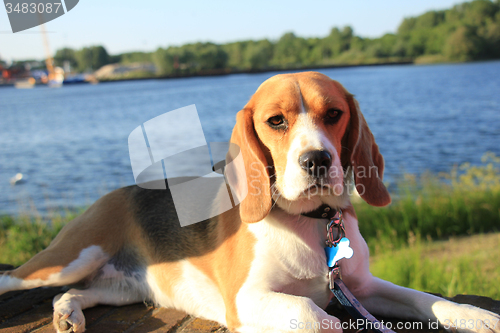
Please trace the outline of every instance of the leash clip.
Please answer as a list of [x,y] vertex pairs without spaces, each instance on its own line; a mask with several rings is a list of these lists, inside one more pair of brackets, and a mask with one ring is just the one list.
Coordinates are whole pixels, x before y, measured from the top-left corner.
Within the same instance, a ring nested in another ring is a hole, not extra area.
[[329,269],[328,278],[329,276],[329,284],[330,290],[333,290],[335,288],[335,284],[334,281],[338,279],[342,279],[341,272],[341,270],[337,263],[335,263],[335,265]]
[[[345,231],[343,223],[342,213],[341,209],[338,209],[337,215],[334,216],[327,225],[327,236],[326,245],[329,247],[336,247],[341,240],[341,239],[345,237]],[[337,228],[337,237],[335,240],[334,237],[334,228]],[[337,216],[338,214],[338,217],[334,217]]]

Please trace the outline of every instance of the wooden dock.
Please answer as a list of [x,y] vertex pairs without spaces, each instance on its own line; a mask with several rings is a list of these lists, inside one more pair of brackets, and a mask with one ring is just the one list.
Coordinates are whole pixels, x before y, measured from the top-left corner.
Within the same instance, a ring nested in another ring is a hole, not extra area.
[[[86,325],[88,333],[136,333],[155,332],[172,333],[206,333],[210,332],[225,333],[231,333],[228,329],[214,322],[196,318],[179,311],[163,308],[156,308],[151,305],[141,303],[122,307],[98,306],[84,310]],[[55,332],[52,323],[52,298],[59,293],[64,292],[63,288],[39,288],[31,290],[10,292],[0,296],[0,333],[22,333],[26,332],[49,333]],[[457,295],[452,300],[457,302],[472,304],[500,314],[500,301],[495,301],[486,297],[463,295]],[[396,330],[395,326],[398,320],[385,318],[378,319],[391,322],[395,331],[402,333],[444,332],[444,330],[433,330],[428,328],[428,323],[422,323],[424,329],[402,329]],[[354,320],[339,305],[332,303],[326,311],[344,321]],[[0,265],[0,271],[12,268],[6,265]],[[348,329],[343,331],[349,333],[356,331]],[[404,322],[411,326],[413,322]]]

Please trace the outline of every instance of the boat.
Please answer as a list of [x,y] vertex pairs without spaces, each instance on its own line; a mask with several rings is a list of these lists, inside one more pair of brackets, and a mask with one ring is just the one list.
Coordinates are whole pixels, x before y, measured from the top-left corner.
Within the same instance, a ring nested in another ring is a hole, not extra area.
[[35,78],[31,77],[30,78],[17,80],[14,84],[15,88],[22,89],[29,89],[34,87],[36,83],[36,82]]

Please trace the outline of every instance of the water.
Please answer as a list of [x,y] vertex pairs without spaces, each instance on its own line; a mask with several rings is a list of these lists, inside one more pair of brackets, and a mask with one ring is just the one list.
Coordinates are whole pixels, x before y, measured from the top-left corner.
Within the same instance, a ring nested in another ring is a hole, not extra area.
[[[17,90],[13,88],[0,88],[0,213],[13,213],[35,209],[42,213],[54,208],[88,205],[110,190],[134,183],[128,152],[127,139],[132,130],[149,119],[169,111],[192,104],[196,104],[207,141],[217,142],[229,140],[236,112],[242,108],[262,81],[277,73],[247,74],[214,77],[110,83],[106,84],[69,86],[58,89],[39,88],[28,90]],[[500,61],[479,63],[423,66],[394,66],[366,67],[320,70],[325,74],[339,81],[356,97],[385,158],[387,179],[395,179],[402,171],[414,173],[448,171],[453,165],[465,162],[479,163],[482,155],[489,150],[500,156]],[[20,171],[28,178],[25,183],[12,187],[8,180]]]

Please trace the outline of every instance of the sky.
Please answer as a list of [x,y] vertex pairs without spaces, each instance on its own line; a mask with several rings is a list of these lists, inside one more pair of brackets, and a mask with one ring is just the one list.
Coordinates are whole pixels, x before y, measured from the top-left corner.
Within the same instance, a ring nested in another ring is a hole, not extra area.
[[[160,47],[165,47],[199,41],[221,43],[243,40],[268,38],[275,41],[286,32],[293,32],[300,37],[325,37],[333,26],[341,27],[349,25],[354,29],[355,34],[364,37],[379,37],[386,33],[395,32],[404,17],[417,16],[429,10],[445,9],[465,1],[455,0],[342,0],[283,1],[279,0],[231,1],[211,1],[193,0],[179,1],[157,0],[142,1],[122,0],[80,0],[76,7],[62,16],[46,24],[51,52],[66,47],[78,49],[84,46],[97,45],[104,45],[110,54],[132,51],[153,51]],[[44,59],[45,54],[39,26],[17,33],[12,33],[6,10],[0,8],[0,60]]]

